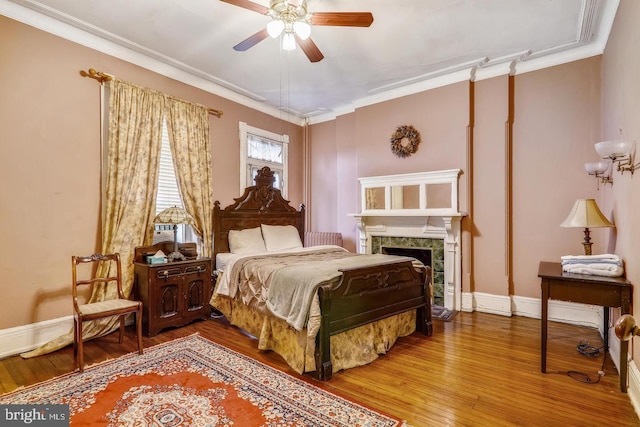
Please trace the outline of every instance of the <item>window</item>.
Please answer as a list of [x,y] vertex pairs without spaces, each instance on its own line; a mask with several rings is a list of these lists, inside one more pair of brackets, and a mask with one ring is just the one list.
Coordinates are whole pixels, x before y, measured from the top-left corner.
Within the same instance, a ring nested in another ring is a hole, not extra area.
[[[174,206],[184,207],[178,185],[173,162],[166,122],[163,123],[161,151],[159,164],[158,183],[158,187],[156,197],[156,215],[165,209]],[[166,224],[156,224],[155,229],[153,243],[155,243],[174,239],[173,230],[173,226]],[[195,234],[190,225],[180,224],[177,231],[177,240],[179,243],[197,241]]]
[[170,147],[167,127],[165,122],[163,122],[162,137],[162,143],[160,156],[158,182],[158,188],[156,198],[156,215],[165,209],[174,206],[184,207],[182,201],[178,186]]
[[240,153],[241,157],[240,178],[240,192],[243,193],[245,188],[254,184],[254,179],[258,170],[267,165],[274,173],[275,180],[273,186],[282,192],[283,197],[287,198],[287,188],[288,168],[287,164],[289,135],[284,135],[277,134],[250,126],[240,121],[240,142],[241,146]]

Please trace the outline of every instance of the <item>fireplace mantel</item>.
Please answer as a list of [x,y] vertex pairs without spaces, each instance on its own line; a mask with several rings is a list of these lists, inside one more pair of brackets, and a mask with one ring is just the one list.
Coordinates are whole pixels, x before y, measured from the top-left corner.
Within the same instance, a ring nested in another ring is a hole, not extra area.
[[362,209],[360,213],[350,214],[356,221],[359,233],[359,242],[357,248],[359,253],[371,253],[371,236],[426,238],[444,240],[444,303],[446,308],[453,310],[461,310],[461,220],[466,214],[458,210],[458,181],[461,169],[451,170],[360,178]]

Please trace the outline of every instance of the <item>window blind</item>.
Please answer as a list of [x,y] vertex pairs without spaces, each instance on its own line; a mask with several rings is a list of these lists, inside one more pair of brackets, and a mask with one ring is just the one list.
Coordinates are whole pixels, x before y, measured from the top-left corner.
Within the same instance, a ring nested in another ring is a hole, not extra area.
[[169,141],[168,131],[166,126],[166,122],[163,122],[162,141],[159,170],[157,195],[156,196],[156,214],[169,207],[176,206],[183,207],[182,201],[178,187]]

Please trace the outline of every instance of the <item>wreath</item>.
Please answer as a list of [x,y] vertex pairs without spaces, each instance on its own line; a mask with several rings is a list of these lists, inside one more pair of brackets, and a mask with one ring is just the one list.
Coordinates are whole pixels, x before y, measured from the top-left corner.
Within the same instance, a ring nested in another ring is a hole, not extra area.
[[411,125],[402,125],[397,128],[390,140],[392,152],[399,157],[403,158],[407,157],[416,152],[421,141],[420,133]]

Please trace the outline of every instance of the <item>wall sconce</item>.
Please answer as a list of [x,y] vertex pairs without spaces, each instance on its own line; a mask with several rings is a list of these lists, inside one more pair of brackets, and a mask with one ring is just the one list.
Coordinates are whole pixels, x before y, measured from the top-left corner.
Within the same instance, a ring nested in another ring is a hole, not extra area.
[[609,141],[603,141],[595,144],[595,150],[602,158],[611,160],[611,162],[617,164],[617,171],[623,173],[628,170],[632,175],[636,168],[640,166],[640,164],[634,164],[635,150],[635,143],[623,140],[611,140]]
[[600,183],[607,184],[613,184],[613,181],[609,173],[605,175],[611,166],[611,160],[603,160],[603,161],[587,163],[584,164],[585,169],[589,175],[594,176],[598,179],[598,190]]

